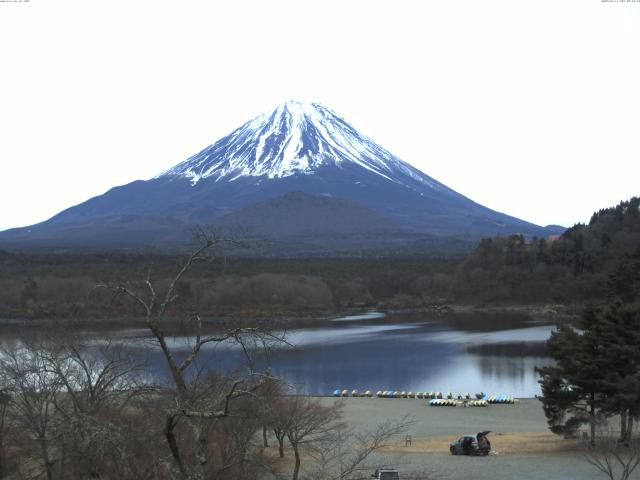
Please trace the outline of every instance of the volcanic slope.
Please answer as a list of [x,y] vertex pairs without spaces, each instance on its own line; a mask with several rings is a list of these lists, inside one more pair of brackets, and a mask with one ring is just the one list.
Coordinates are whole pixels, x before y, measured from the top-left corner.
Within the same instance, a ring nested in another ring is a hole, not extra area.
[[[354,236],[353,225],[363,225],[363,233],[375,233],[376,238],[394,237],[394,245],[403,234],[414,240],[419,235],[453,237],[475,240],[487,236],[517,233],[542,236],[558,232],[558,228],[544,228],[482,206],[454,191],[398,158],[359,132],[332,111],[318,104],[289,101],[280,105],[272,112],[258,116],[195,155],[147,181],[137,181],[118,187],[62,212],[41,224],[0,232],[0,245],[103,248],[146,247],[167,248],[185,244],[189,238],[188,232],[193,225],[211,224],[232,225],[245,228],[249,234],[267,234],[274,242],[295,234],[297,239],[306,232],[315,237],[331,223],[325,234]],[[310,218],[321,206],[322,218]],[[292,197],[290,192],[298,192],[307,196]],[[346,242],[344,248],[351,248],[354,242]],[[360,222],[352,221],[360,214]]]

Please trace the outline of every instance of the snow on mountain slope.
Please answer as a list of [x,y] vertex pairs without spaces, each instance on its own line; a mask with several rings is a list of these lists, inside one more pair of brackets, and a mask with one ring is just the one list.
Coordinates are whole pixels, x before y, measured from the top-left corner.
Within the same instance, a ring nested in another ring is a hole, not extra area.
[[447,188],[393,155],[356,130],[330,110],[316,103],[289,101],[278,106],[273,112],[260,115],[187,160],[160,174],[157,178],[176,176],[189,178],[193,185],[206,178],[211,178],[217,181],[232,181],[242,177],[266,177],[270,179],[287,177],[297,174],[312,175],[322,167],[332,165],[340,167],[346,162],[357,165],[386,179],[413,189],[410,184],[417,182],[423,186],[438,190]]
[[463,243],[489,236],[517,233],[545,237],[549,230],[485,207],[440,183],[396,157],[359,132],[330,110],[317,104],[288,101],[280,105],[271,113],[260,115],[197,154],[150,180],[140,180],[112,188],[107,192],[63,211],[41,224],[0,232],[0,245],[99,248],[171,248],[189,243],[193,225],[213,225],[237,228],[257,236],[264,235],[274,241],[274,253],[324,251],[356,251],[379,248],[403,251],[404,246],[413,245],[417,237],[457,237]]

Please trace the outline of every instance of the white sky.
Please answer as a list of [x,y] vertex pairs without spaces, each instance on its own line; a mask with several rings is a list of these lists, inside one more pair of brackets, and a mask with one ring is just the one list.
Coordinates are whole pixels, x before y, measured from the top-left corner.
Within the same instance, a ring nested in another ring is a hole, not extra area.
[[391,152],[459,192],[484,205],[539,224],[587,222],[593,211],[640,194],[640,2],[616,3],[597,0],[313,1],[98,1],[32,0],[21,3],[1,0],[0,11],[0,229],[32,224],[120,184],[153,176],[192,155],[246,121],[289,98],[322,102]]

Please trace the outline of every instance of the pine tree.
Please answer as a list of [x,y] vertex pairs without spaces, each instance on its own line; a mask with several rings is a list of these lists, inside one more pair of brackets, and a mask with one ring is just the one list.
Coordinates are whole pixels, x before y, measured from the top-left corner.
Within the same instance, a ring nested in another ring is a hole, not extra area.
[[550,354],[556,361],[556,365],[539,369],[543,408],[552,432],[572,436],[581,425],[588,423],[591,428],[591,443],[595,443],[595,428],[599,416],[621,415],[621,439],[626,445],[630,442],[634,419],[640,418],[640,249],[635,254],[625,256],[609,279],[608,302],[602,309],[591,306],[586,308],[578,329],[568,325],[559,325],[547,343]]
[[634,419],[640,417],[640,257],[640,249],[635,254],[625,256],[609,279],[608,303],[601,319],[601,340],[603,347],[603,353],[608,369],[605,378],[605,389],[608,397],[605,409],[609,414],[619,414],[621,418],[621,440],[626,446],[630,443]]
[[556,365],[537,369],[541,377],[542,397],[543,408],[551,429],[555,433],[573,437],[578,428],[584,424],[589,424],[591,442],[595,442],[595,431],[598,418],[602,412],[605,404],[605,396],[602,374],[603,368],[600,342],[598,340],[596,331],[597,317],[593,309],[589,308],[585,313],[581,326],[582,332],[568,325],[559,325],[547,343],[550,354],[556,361]]

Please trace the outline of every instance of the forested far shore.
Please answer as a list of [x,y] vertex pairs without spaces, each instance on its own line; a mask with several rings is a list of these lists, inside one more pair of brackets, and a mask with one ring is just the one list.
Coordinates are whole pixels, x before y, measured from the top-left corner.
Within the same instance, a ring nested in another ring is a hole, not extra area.
[[[171,312],[177,315],[194,310],[203,315],[277,315],[324,314],[364,308],[403,309],[449,304],[466,305],[521,305],[580,304],[605,298],[607,276],[624,256],[637,254],[640,243],[640,198],[633,199],[594,213],[589,224],[576,224],[558,238],[527,238],[517,235],[482,240],[474,251],[465,258],[434,258],[427,256],[348,258],[253,258],[218,255],[196,265],[176,286],[177,299]],[[116,318],[132,315],[131,300],[94,290],[96,284],[127,284],[134,290],[143,288],[148,274],[160,288],[166,288],[175,270],[186,258],[178,255],[106,253],[76,254],[33,254],[0,251],[0,318]]]

